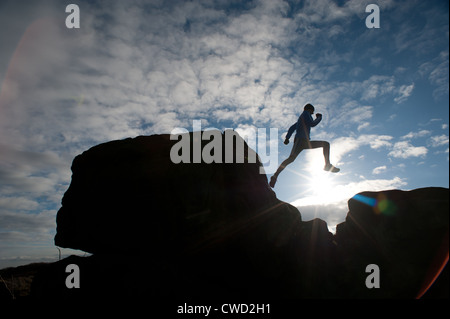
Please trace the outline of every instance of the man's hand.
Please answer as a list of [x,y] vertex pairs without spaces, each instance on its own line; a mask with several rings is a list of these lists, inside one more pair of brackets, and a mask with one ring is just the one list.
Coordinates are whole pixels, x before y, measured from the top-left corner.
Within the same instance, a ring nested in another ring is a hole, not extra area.
[[321,113],[317,113],[316,116],[316,118],[322,117],[322,114]]
[[285,146],[286,145],[289,143],[289,139],[286,138],[284,142]]

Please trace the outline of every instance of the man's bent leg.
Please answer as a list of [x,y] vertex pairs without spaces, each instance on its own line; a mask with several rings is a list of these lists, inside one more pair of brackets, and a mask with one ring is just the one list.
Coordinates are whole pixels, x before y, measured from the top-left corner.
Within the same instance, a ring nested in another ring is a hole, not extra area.
[[333,166],[330,162],[330,146],[329,142],[325,141],[310,141],[310,148],[318,148],[322,147],[323,149],[323,153],[325,161],[325,165],[324,170],[336,173],[340,171],[340,169]]
[[311,149],[319,148],[322,147],[323,149],[323,154],[325,161],[325,165],[330,165],[330,157],[329,159],[330,153],[330,146],[329,142],[325,141],[310,141],[309,144]]

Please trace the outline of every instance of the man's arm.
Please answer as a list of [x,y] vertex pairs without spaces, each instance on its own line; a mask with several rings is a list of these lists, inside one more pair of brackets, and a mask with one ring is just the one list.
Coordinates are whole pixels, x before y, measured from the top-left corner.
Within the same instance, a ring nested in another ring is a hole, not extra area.
[[322,114],[318,113],[316,114],[316,118],[317,119],[313,120],[311,115],[310,114],[307,118],[308,123],[309,121],[308,125],[311,127],[314,127],[319,124],[322,119]]
[[287,134],[285,138],[286,140],[290,140],[289,139],[292,135],[294,131],[295,131],[297,127],[297,123],[294,123],[289,129]]

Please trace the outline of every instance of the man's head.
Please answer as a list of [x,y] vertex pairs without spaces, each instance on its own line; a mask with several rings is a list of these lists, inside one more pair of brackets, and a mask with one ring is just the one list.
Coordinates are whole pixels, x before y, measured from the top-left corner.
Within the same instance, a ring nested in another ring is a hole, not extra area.
[[310,114],[313,114],[314,112],[314,106],[308,103],[308,105],[307,103],[304,107],[305,112],[306,110],[310,112]]

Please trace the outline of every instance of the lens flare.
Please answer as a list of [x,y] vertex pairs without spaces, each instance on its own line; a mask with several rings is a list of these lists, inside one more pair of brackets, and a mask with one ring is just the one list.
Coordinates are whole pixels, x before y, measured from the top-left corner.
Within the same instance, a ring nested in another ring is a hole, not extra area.
[[374,198],[366,196],[359,194],[353,196],[353,199],[358,200],[358,201],[367,205],[373,208],[374,212],[378,214],[383,214],[387,216],[390,216],[394,215],[397,210],[397,208],[394,202],[390,200],[382,193],[380,193],[377,198]]

